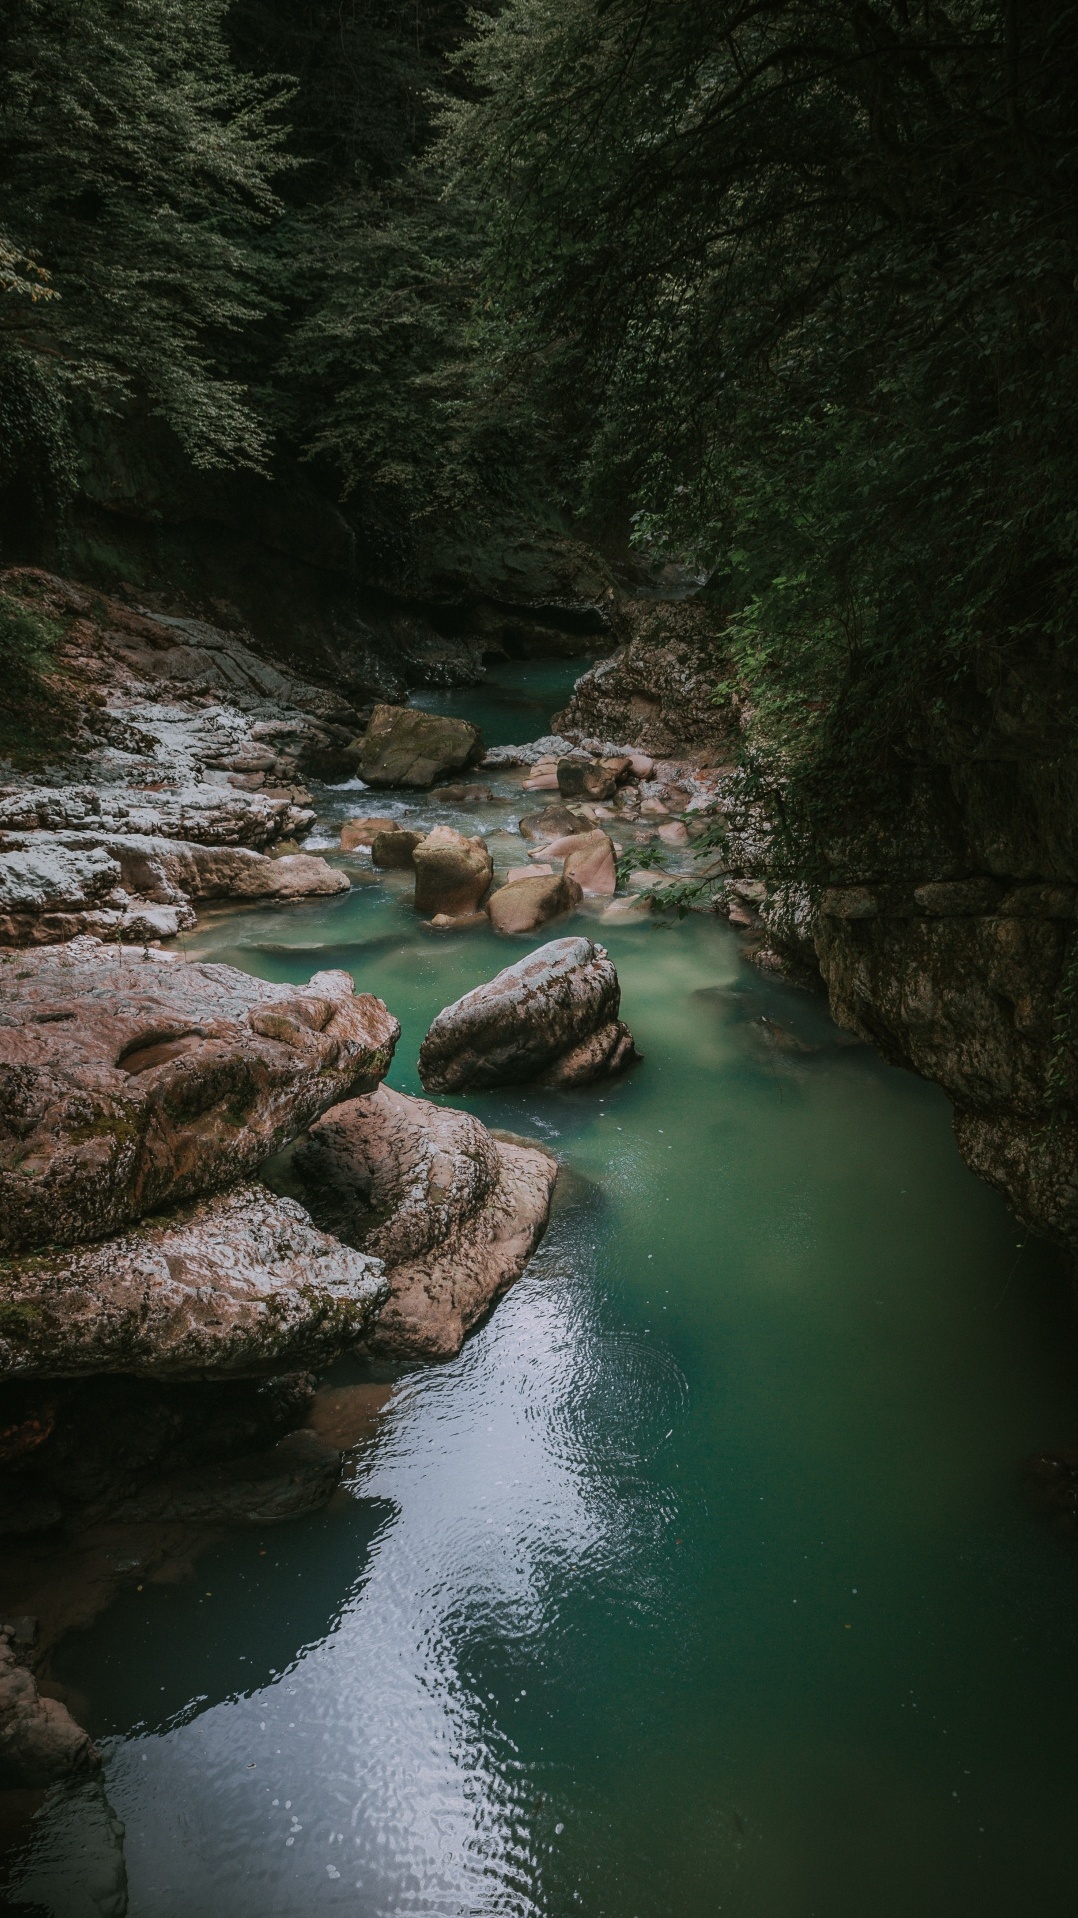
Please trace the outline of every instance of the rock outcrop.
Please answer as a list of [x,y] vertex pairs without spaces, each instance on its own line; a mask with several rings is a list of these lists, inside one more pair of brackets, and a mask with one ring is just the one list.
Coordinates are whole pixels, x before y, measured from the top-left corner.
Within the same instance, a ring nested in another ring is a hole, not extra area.
[[558,1165],[544,1148],[495,1139],[474,1117],[384,1088],[335,1108],[311,1128],[292,1159],[313,1214],[332,1232],[384,1262],[390,1293],[367,1339],[368,1349],[385,1357],[448,1358],[458,1351],[465,1335],[523,1269],[545,1225]]
[[149,1211],[232,1185],[334,1102],[377,1085],[388,1067],[400,1028],[379,999],[354,993],[350,974],[317,973],[305,987],[272,985],[226,966],[126,955],[87,938],[68,945],[0,956],[0,1248],[10,1251],[105,1236]]
[[705,598],[674,602],[628,601],[621,611],[632,635],[610,658],[601,661],[578,681],[569,705],[552,720],[559,733],[577,740],[613,741],[655,755],[690,755],[722,761],[734,758],[739,731],[738,705],[728,698],[716,704],[716,688],[729,677],[722,618]]
[[551,1085],[580,1085],[622,1070],[638,1058],[631,1034],[619,1018],[620,987],[614,966],[604,948],[581,936],[551,941],[438,1013],[424,1040],[419,1055],[419,1075],[427,1090],[449,1093],[529,1082]]
[[447,826],[438,826],[414,846],[412,858],[416,873],[414,903],[417,911],[427,915],[443,914],[453,917],[475,912],[487,895],[493,875],[493,861],[484,840],[479,837],[468,837]]
[[461,770],[477,762],[483,755],[483,741],[477,728],[465,721],[428,713],[418,709],[376,705],[363,740],[359,768],[362,779],[374,788],[410,787],[429,788],[450,773]]
[[0,1380],[122,1373],[158,1378],[251,1375],[325,1363],[361,1340],[382,1307],[388,1289],[379,1263],[316,1230],[301,1206],[249,1184],[166,1215],[147,1219],[119,1236],[65,1249],[54,1247],[5,1260],[0,1271]]
[[32,1673],[17,1661],[8,1632],[0,1631],[0,1788],[48,1786],[99,1764],[99,1757],[88,1734],[75,1723],[64,1704],[40,1694]]

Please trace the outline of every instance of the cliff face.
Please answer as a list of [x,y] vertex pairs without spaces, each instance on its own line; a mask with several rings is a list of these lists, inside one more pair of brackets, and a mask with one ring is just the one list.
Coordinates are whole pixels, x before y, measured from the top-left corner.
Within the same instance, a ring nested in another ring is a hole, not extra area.
[[1045,646],[990,683],[975,688],[939,722],[910,778],[908,812],[836,861],[835,883],[820,894],[813,941],[836,1019],[876,1042],[886,1056],[939,1083],[953,1101],[958,1144],[972,1167],[1000,1189],[1029,1227],[1062,1245],[1078,1249],[1078,757],[1078,678],[1059,654]]
[[[718,803],[730,833],[721,872],[710,866],[714,902],[755,933],[757,963],[780,966],[805,982],[822,976],[836,1021],[874,1043],[887,1058],[939,1084],[953,1102],[958,1143],[970,1166],[999,1189],[1029,1228],[1072,1251],[1078,1250],[1078,668],[1046,644],[955,694],[945,712],[914,718],[903,792],[886,810],[869,805],[850,839],[824,847],[822,868],[811,884],[780,858],[772,820],[737,771],[719,777]],[[629,644],[582,680],[558,726],[692,756],[737,757],[737,701],[716,711],[712,689],[725,677],[718,621],[690,602],[645,619]]]

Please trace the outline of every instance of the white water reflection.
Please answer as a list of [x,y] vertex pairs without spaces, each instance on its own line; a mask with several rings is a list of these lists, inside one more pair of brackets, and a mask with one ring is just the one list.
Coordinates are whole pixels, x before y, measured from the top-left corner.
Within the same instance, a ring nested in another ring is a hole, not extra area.
[[[536,1714],[557,1711],[559,1612],[564,1595],[586,1565],[592,1584],[629,1607],[659,1599],[633,1570],[639,1546],[663,1518],[661,1495],[623,1497],[623,1471],[660,1442],[685,1392],[669,1356],[603,1324],[595,1288],[580,1283],[579,1261],[588,1251],[579,1227],[563,1220],[526,1277],[456,1363],[405,1379],[354,1490],[397,1508],[374,1545],[368,1569],[333,1632],[268,1689],[215,1706],[180,1728],[117,1745],[107,1771],[109,1796],[128,1829],[127,1862],[135,1918],[197,1918],[214,1913],[274,1915],[358,1907],[365,1916],[530,1918],[544,1911],[543,1862],[573,1810],[544,1791],[534,1732]],[[522,1763],[513,1733],[516,1711],[531,1725],[529,1765]],[[534,1697],[539,1639],[540,1683],[550,1677],[550,1699]]]

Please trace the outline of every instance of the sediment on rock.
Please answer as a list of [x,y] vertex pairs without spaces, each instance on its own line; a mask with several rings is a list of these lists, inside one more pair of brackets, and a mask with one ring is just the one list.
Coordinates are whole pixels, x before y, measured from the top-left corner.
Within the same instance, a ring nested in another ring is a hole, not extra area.
[[383,1088],[337,1107],[314,1124],[290,1161],[313,1214],[327,1229],[384,1261],[390,1292],[366,1340],[370,1351],[384,1356],[446,1358],[458,1351],[466,1334],[523,1269],[546,1224],[558,1163],[544,1147],[496,1140],[475,1117]]

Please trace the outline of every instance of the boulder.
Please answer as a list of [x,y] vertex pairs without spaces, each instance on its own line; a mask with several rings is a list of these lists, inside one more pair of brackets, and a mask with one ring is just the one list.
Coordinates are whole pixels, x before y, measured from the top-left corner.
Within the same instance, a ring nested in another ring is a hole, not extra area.
[[340,834],[340,850],[351,851],[361,847],[370,848],[379,833],[395,830],[397,822],[389,818],[374,816],[362,816],[343,823]]
[[117,1237],[67,1249],[55,1247],[6,1260],[0,1274],[0,1379],[125,1373],[160,1378],[251,1376],[289,1367],[322,1365],[351,1347],[364,1335],[387,1296],[380,1264],[318,1231],[300,1205],[249,1184],[169,1214],[148,1219]]
[[42,1788],[100,1763],[89,1735],[75,1723],[63,1703],[40,1695],[33,1674],[17,1661],[9,1633],[0,1631],[0,1788]]
[[377,788],[400,787],[429,788],[448,773],[463,769],[483,757],[483,741],[478,729],[466,721],[423,712],[417,709],[376,704],[362,747],[360,775],[367,784]]
[[413,853],[423,838],[423,834],[394,826],[375,834],[371,847],[373,864],[381,870],[407,870],[413,868]]
[[441,803],[485,803],[494,801],[495,795],[489,786],[477,784],[452,784],[436,788],[432,793],[432,798]]
[[468,837],[447,826],[438,826],[415,845],[413,856],[416,874],[414,903],[417,911],[427,915],[442,914],[457,916],[475,911],[487,895],[493,875],[493,863],[485,841],[479,837]]
[[561,875],[543,876],[531,874],[526,878],[504,886],[490,896],[487,902],[487,911],[494,929],[504,935],[519,935],[529,933],[574,910],[584,895],[576,882]]
[[10,1250],[105,1236],[152,1210],[233,1184],[339,1099],[372,1089],[387,1071],[400,1028],[381,1000],[355,993],[349,973],[319,972],[305,986],[274,985],[222,964],[180,962],[108,948],[87,937],[64,946],[0,956],[0,1248]]
[[[582,935],[551,941],[438,1013],[425,1038],[419,1053],[419,1074],[426,1090],[445,1093],[527,1082],[578,1084],[622,1069],[637,1057],[629,1030],[619,1021],[620,989],[616,971],[605,949]],[[563,1065],[570,1078],[558,1076]]]
[[671,820],[658,827],[658,839],[669,846],[681,847],[688,845],[690,836],[686,824],[681,820]]
[[314,1215],[329,1231],[385,1262],[390,1292],[367,1340],[369,1350],[385,1357],[447,1358],[458,1352],[465,1335],[522,1270],[546,1224],[558,1163],[544,1147],[497,1141],[475,1117],[382,1087],[372,1094],[337,1107],[316,1123],[297,1149],[293,1162]]
[[568,840],[564,858],[564,875],[579,885],[584,895],[612,897],[616,890],[616,855],[613,843],[607,834],[600,829],[585,834],[574,835]]
[[576,797],[594,800],[605,800],[613,795],[617,782],[615,774],[598,762],[591,762],[573,757],[563,759],[558,763],[556,779],[559,792],[566,798]]
[[540,812],[522,817],[519,823],[520,833],[526,838],[540,843],[578,833],[587,833],[590,823],[568,807],[560,805],[550,805]]

